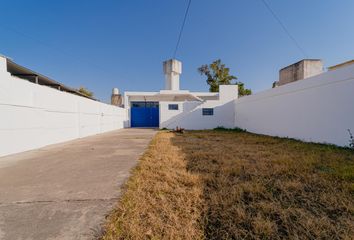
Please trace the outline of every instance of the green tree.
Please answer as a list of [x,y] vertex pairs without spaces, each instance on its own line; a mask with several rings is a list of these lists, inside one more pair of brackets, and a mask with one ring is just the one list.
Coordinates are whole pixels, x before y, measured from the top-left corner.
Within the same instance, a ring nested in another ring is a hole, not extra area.
[[240,97],[243,96],[250,95],[252,94],[252,90],[250,89],[248,89],[244,87],[244,83],[239,81],[240,82],[236,82],[236,83],[238,86],[238,94]]
[[88,97],[93,97],[93,92],[89,91],[88,89],[84,87],[80,87],[78,90],[78,92],[79,92],[84,95]]
[[202,75],[206,75],[207,79],[206,81],[209,86],[209,91],[212,92],[218,92],[219,90],[219,86],[222,85],[230,85],[237,84],[239,89],[239,96],[249,95],[252,93],[251,89],[245,89],[244,84],[243,82],[237,81],[233,82],[238,78],[236,76],[230,75],[230,69],[225,66],[226,65],[222,63],[220,59],[214,61],[210,64],[205,64],[198,68],[198,72]]

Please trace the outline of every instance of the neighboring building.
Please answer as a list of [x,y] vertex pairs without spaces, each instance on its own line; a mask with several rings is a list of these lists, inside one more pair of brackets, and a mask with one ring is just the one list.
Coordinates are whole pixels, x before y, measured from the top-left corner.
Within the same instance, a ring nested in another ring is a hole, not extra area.
[[304,59],[300,61],[283,68],[279,71],[279,81],[274,84],[274,86],[279,86],[283,85],[300,80],[302,80],[319,74],[323,73],[323,65],[322,60],[318,59]]
[[337,69],[348,66],[354,64],[354,60],[349,60],[351,61],[342,62],[344,63],[339,64],[329,67],[328,68],[329,71],[337,70]]
[[238,98],[238,85],[226,85],[220,86],[220,92],[216,93],[206,92],[191,92],[187,90],[179,90],[179,77],[182,72],[182,63],[174,59],[163,62],[163,66],[165,77],[165,89],[157,92],[125,92],[125,107],[128,111],[130,121],[129,122],[130,127],[151,127],[170,128],[180,127],[188,129],[208,129],[220,126],[228,128],[234,127],[234,106],[233,101]]
[[6,59],[6,66],[7,72],[11,74],[11,76],[25,80],[37,84],[49,87],[56,89],[60,91],[71,93],[79,96],[88,98],[94,100],[96,100],[95,99],[84,94],[83,94],[76,89],[66,86],[65,85],[54,80],[48,77],[38,73],[14,62],[10,59],[4,56],[0,56],[1,58]]

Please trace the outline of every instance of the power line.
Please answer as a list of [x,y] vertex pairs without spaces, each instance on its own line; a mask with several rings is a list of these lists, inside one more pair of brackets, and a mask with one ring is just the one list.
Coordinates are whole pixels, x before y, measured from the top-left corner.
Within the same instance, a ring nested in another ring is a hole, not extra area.
[[266,0],[260,0],[262,1],[264,5],[268,10],[274,18],[277,21],[284,31],[293,42],[297,48],[298,48],[305,58],[308,58],[308,56],[305,51],[298,42],[287,29],[285,25],[284,25],[280,19],[272,9],[268,3],[267,4]]
[[183,30],[184,30],[184,28],[187,17],[191,3],[192,0],[189,0],[185,13],[181,28],[179,34],[178,38],[174,52],[173,57],[174,59],[176,56],[176,55],[180,42]]

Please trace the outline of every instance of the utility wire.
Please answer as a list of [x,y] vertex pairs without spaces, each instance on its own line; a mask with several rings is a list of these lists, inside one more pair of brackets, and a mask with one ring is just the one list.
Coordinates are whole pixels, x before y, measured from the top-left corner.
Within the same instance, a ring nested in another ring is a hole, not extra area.
[[192,0],[189,0],[185,13],[181,28],[179,34],[178,38],[174,52],[173,56],[173,60],[176,56],[176,55],[180,42],[181,38],[184,28],[185,24],[188,14],[191,3]]
[[269,11],[276,21],[277,21],[284,31],[293,42],[297,48],[298,48],[305,58],[308,58],[308,56],[305,51],[298,42],[287,29],[285,25],[284,25],[280,19],[272,9],[268,3],[267,4],[266,0],[261,0],[268,11]]

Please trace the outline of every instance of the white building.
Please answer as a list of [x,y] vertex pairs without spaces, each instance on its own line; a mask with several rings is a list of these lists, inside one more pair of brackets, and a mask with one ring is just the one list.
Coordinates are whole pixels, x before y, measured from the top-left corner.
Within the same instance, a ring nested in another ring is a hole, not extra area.
[[165,76],[165,89],[158,92],[125,92],[125,107],[128,111],[129,116],[129,127],[155,127],[173,129],[171,128],[181,127],[187,129],[211,129],[220,126],[227,128],[233,128],[235,125],[235,115],[234,100],[238,98],[238,85],[221,85],[219,93],[203,92],[191,92],[187,90],[179,90],[179,78],[182,71],[182,64],[178,60],[172,59],[163,63],[163,67]]

